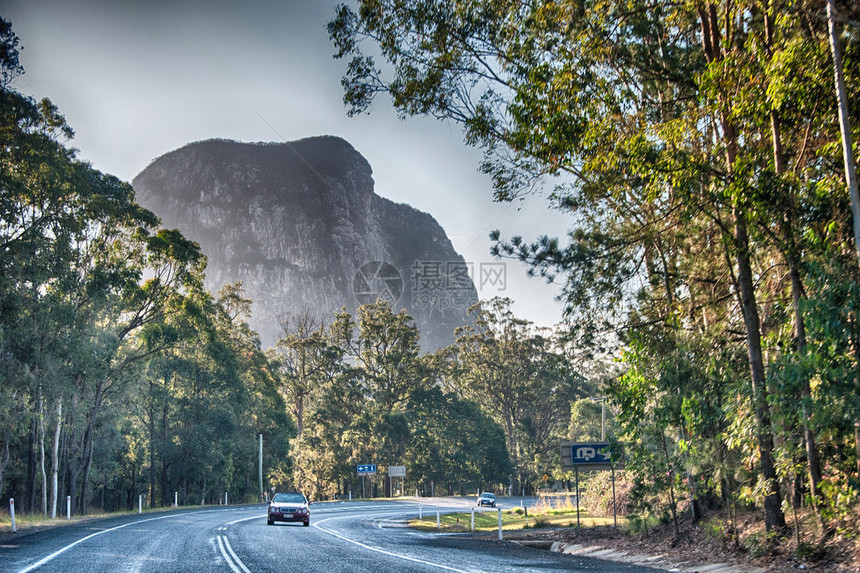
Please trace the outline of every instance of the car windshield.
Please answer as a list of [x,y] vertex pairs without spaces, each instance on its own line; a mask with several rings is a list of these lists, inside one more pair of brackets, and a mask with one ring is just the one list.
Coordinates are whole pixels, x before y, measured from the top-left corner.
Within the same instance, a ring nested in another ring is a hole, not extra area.
[[486,498],[493,498],[495,497],[494,494],[490,493],[483,493],[482,492],[481,497]]
[[297,493],[280,493],[275,495],[273,499],[273,503],[293,503],[304,504],[306,500],[303,494]]

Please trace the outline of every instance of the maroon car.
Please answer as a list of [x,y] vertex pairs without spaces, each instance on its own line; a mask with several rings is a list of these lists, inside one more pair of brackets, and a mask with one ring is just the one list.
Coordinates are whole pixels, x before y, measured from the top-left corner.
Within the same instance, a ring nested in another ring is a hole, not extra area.
[[310,516],[309,507],[310,503],[302,493],[294,492],[276,493],[268,505],[267,525],[273,525],[276,521],[291,522],[301,522],[303,526],[309,526]]

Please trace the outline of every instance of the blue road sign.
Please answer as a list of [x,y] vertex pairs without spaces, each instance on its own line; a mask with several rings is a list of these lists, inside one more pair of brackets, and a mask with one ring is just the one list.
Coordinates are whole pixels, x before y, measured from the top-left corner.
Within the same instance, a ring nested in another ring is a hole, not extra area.
[[358,475],[375,475],[377,472],[377,466],[374,464],[367,464],[363,465],[357,465],[357,471]]
[[574,464],[607,464],[611,462],[611,454],[609,450],[609,444],[604,442],[599,443],[579,443],[571,446],[572,450],[571,454],[572,460]]

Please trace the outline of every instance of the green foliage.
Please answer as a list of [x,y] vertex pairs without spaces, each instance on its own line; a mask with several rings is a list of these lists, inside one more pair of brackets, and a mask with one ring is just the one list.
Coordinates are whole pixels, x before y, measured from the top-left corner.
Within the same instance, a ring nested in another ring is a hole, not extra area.
[[[272,459],[287,459],[287,445],[292,429],[256,337],[245,325],[226,316],[228,304],[212,300],[202,287],[205,261],[197,245],[176,231],[160,229],[157,217],[136,203],[131,186],[80,161],[65,143],[74,133],[49,99],[37,102],[11,88],[13,79],[23,72],[17,57],[18,40],[7,21],[0,19],[0,322],[0,395],[0,494],[11,493],[25,502],[20,509],[50,511],[52,503],[35,508],[30,500],[73,496],[75,513],[86,513],[95,502],[108,509],[132,506],[139,492],[148,491],[150,505],[172,504],[174,491],[181,491],[181,503],[193,503],[232,490],[234,499],[246,492],[258,493],[253,473],[256,435],[265,432]],[[50,485],[53,468],[61,492]]]
[[[608,389],[618,413],[618,435],[628,443],[629,464],[641,477],[634,490],[643,511],[654,511],[660,495],[676,491],[699,518],[702,507],[748,501],[764,507],[768,529],[783,529],[780,486],[804,474],[807,488],[830,501],[812,499],[824,519],[838,520],[827,504],[851,507],[847,477],[859,468],[853,426],[860,417],[857,266],[840,153],[827,22],[820,8],[797,2],[628,3],[609,0],[596,2],[509,3],[359,0],[355,10],[342,6],[328,28],[339,58],[351,58],[343,82],[349,113],[365,113],[376,95],[387,94],[400,115],[428,115],[462,124],[466,141],[485,150],[482,168],[493,179],[496,199],[508,201],[550,184],[552,206],[572,215],[567,241],[543,236],[532,242],[494,232],[494,254],[521,259],[534,274],[561,282],[570,322],[569,339],[601,351],[606,344],[620,347],[622,374]],[[857,9],[842,3],[836,24],[845,54],[844,69],[853,124],[858,125]],[[492,414],[504,426],[514,465],[523,468],[511,415],[498,410]],[[841,477],[835,489],[822,482],[823,466]],[[585,429],[575,410],[572,432]],[[491,408],[504,401],[496,391]],[[474,393],[478,380],[464,385]]]
[[479,404],[504,430],[505,444],[519,482],[517,489],[538,487],[542,476],[558,475],[558,443],[565,438],[571,415],[571,403],[583,394],[584,379],[571,367],[564,345],[557,337],[535,330],[531,324],[514,316],[510,309],[511,300],[497,298],[477,304],[470,310],[476,315],[475,326],[462,329],[456,344],[448,352],[448,365],[443,384],[463,398]]
[[376,463],[380,469],[392,465],[406,465],[408,488],[432,489],[477,489],[483,484],[499,484],[511,473],[502,431],[477,405],[445,392],[433,382],[439,367],[438,357],[419,355],[417,330],[406,313],[393,313],[388,303],[380,302],[360,307],[354,316],[342,311],[330,326],[297,327],[308,322],[299,318],[280,342],[284,395],[294,414],[304,419],[303,430],[294,442],[295,468],[290,484],[301,487],[314,498],[361,490],[354,471],[357,464]]

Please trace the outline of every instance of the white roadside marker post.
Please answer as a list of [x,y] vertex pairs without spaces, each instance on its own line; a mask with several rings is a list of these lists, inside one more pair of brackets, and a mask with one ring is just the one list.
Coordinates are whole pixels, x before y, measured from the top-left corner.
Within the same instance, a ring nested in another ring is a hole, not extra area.
[[10,498],[10,510],[12,534],[17,532],[15,514],[14,503],[14,498]]
[[470,529],[473,533],[474,532],[475,528],[475,509],[474,506],[471,510],[471,525]]
[[139,497],[139,514],[143,513],[142,512],[142,494],[140,494]]
[[436,508],[437,525],[437,529],[441,528],[440,527],[440,515],[438,505]]
[[499,540],[503,540],[502,523],[502,512],[501,508],[497,508],[498,514],[498,526],[499,530],[498,532]]
[[176,490],[174,493],[174,507],[178,507],[178,493]]
[[70,520],[71,508],[71,496],[67,496],[67,520]]

